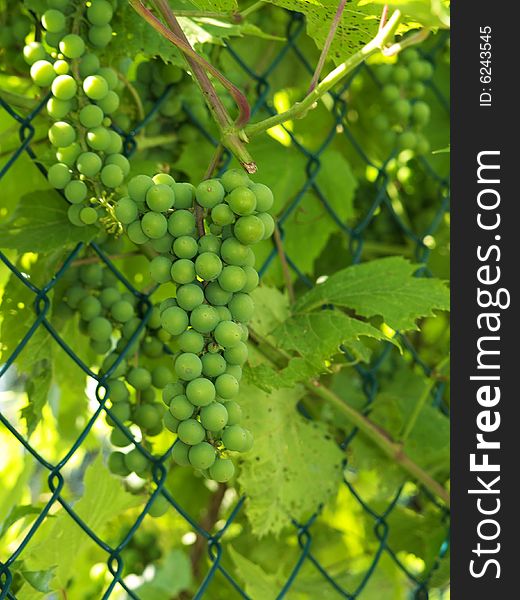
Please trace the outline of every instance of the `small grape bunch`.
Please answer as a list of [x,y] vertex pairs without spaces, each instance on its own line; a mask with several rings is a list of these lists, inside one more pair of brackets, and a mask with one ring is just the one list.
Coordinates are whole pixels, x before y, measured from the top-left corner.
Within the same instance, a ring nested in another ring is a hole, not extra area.
[[151,564],[160,559],[162,554],[159,538],[157,532],[145,529],[141,526],[132,537],[121,553],[124,565],[124,571],[126,575],[132,573],[141,576],[147,565]]
[[374,126],[383,134],[383,140],[387,145],[394,146],[401,150],[409,149],[420,155],[428,153],[430,146],[422,131],[429,122],[431,113],[429,104],[421,99],[426,91],[425,82],[432,78],[433,68],[430,62],[421,58],[418,52],[414,49],[407,49],[400,56],[398,62],[393,65],[383,64],[375,67],[375,78],[383,84],[381,95],[384,103],[383,108],[374,118]]
[[170,409],[164,416],[164,425],[178,436],[172,452],[173,461],[181,465],[190,465],[217,481],[225,482],[234,475],[234,466],[226,452],[246,452],[252,447],[251,433],[240,426],[241,410],[237,400],[243,364],[247,361],[248,322],[253,316],[254,304],[250,294],[258,284],[258,274],[254,268],[255,256],[250,246],[271,236],[275,226],[269,211],[273,204],[273,194],[266,185],[252,182],[244,172],[232,169],[223,174],[221,178],[203,181],[196,188],[189,184],[176,182],[169,174],[158,174],[152,178],[140,174],[128,182],[128,195],[118,199],[114,213],[124,225],[129,238],[137,245],[148,244],[158,253],[150,262],[150,275],[158,284],[175,283],[177,296],[164,300],[159,307],[160,327],[171,339],[170,345],[175,353],[173,364],[176,380],[163,388],[163,400]]
[[113,14],[112,5],[106,0],[92,0],[88,7],[70,0],[48,0],[48,9],[40,16],[44,33],[42,42],[33,41],[26,45],[23,52],[25,60],[30,66],[31,79],[40,88],[50,88],[51,96],[46,105],[48,114],[54,121],[49,130],[48,136],[54,151],[56,162],[49,167],[47,175],[50,185],[61,191],[70,204],[68,215],[71,222],[78,226],[94,224],[103,213],[101,205],[107,196],[124,181],[130,170],[129,162],[122,153],[123,145],[120,135],[111,128],[111,117],[118,108],[120,101],[118,91],[121,86],[117,73],[109,67],[102,67],[96,52],[108,45],[112,37],[111,21]]

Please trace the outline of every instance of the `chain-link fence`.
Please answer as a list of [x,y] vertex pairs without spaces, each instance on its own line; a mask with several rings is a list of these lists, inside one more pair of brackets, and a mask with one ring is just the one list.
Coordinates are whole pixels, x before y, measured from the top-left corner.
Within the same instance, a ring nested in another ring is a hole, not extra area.
[[[140,597],[124,582],[122,553],[142,523],[157,495],[162,494],[198,535],[206,540],[210,566],[194,598],[211,598],[211,584],[220,572],[217,585],[229,583],[229,598],[250,597],[223,563],[223,539],[234,520],[243,508],[244,498],[239,500],[222,527],[216,532],[206,531],[175,498],[175,490],[165,489],[166,468],[164,464],[168,454],[153,456],[139,443],[132,441],[150,461],[155,490],[141,514],[117,546],[111,546],[97,535],[62,496],[65,481],[63,470],[84,442],[97,420],[104,414],[112,415],[106,404],[110,394],[107,382],[145,326],[151,311],[150,297],[134,288],[97,244],[91,243],[91,248],[139,302],[141,323],[116,363],[102,376],[95,373],[80,358],[54,328],[49,318],[52,304],[50,293],[85,247],[82,243],[72,251],[62,266],[45,285],[38,287],[25,277],[4,254],[0,253],[3,264],[34,296],[34,321],[15,350],[0,367],[0,376],[6,374],[39,328],[44,328],[70,357],[70,362],[96,383],[97,408],[79,436],[59,462],[50,464],[0,411],[0,422],[13,435],[13,444],[21,444],[48,473],[47,481],[50,494],[43,508],[16,549],[0,563],[0,598],[12,598],[13,564],[20,559],[34,535],[58,503],[78,525],[106,554],[108,569],[114,578],[101,597],[108,598],[119,585],[132,598]],[[417,158],[417,166],[436,188],[436,203],[432,217],[422,230],[416,231],[399,216],[387,192],[389,177],[387,168],[392,156],[380,166],[372,164],[359,141],[343,121],[349,108],[347,91],[357,76],[375,77],[370,67],[362,66],[344,85],[331,94],[330,128],[323,131],[323,142],[317,150],[308,149],[286,128],[292,144],[306,159],[306,179],[303,188],[294,191],[290,203],[277,218],[283,240],[285,220],[300,206],[309,191],[319,199],[340,232],[348,241],[353,264],[363,260],[364,244],[376,214],[385,211],[395,230],[412,242],[417,262],[428,264],[431,249],[425,241],[438,230],[448,208],[448,181],[438,174],[428,158]],[[363,592],[385,554],[390,557],[409,579],[413,599],[429,598],[429,583],[440,561],[448,551],[449,514],[438,504],[440,518],[445,524],[446,538],[439,547],[437,561],[429,571],[418,576],[408,568],[389,544],[389,517],[401,498],[402,487],[396,489],[392,500],[384,510],[376,510],[367,503],[346,477],[343,484],[371,519],[378,545],[364,574],[354,589],[345,589],[318,560],[313,552],[313,526],[320,515],[321,507],[316,507],[316,513],[304,523],[293,522],[300,550],[299,558],[277,597],[290,597],[292,587],[304,565],[311,564],[339,597],[350,599],[363,598]],[[342,136],[361,162],[375,171],[371,199],[362,199],[362,213],[355,224],[346,224],[335,212],[317,181],[322,165],[322,155],[337,136]],[[298,42],[305,34],[305,23],[300,17],[294,16],[289,21],[286,43],[268,67],[260,72],[254,71],[230,45],[224,50],[257,88],[253,113],[276,114],[271,102],[271,76],[283,67],[289,55],[297,60],[310,75],[313,70]],[[0,180],[25,152],[33,159],[37,158],[31,146],[35,131],[33,120],[44,108],[46,98],[29,114],[21,115],[0,98],[0,105],[19,125],[20,144],[0,170]],[[394,349],[389,345],[384,347],[368,366],[355,365],[355,372],[360,379],[365,397],[364,414],[370,414],[378,390],[379,376]],[[156,115],[157,105],[141,124],[124,136],[127,154],[131,155],[136,149],[136,134]],[[438,54],[445,48],[446,38],[439,36],[422,55],[435,67]],[[431,370],[407,338],[402,337],[401,341],[414,362],[429,377]],[[441,381],[434,386],[431,395],[431,403],[446,413],[443,397],[445,383]],[[313,282],[298,269],[298,257],[285,254],[286,262],[305,286],[312,286]],[[440,110],[449,111],[447,99],[433,81],[428,84]],[[262,274],[273,261],[280,260],[280,249],[273,244],[273,250],[261,269]],[[346,450],[358,433],[354,428],[341,444]],[[113,421],[133,440],[133,436],[113,414]],[[208,144],[216,145],[217,141],[207,134]],[[436,590],[435,598],[444,597],[444,592]],[[44,168],[35,160],[35,168]]]

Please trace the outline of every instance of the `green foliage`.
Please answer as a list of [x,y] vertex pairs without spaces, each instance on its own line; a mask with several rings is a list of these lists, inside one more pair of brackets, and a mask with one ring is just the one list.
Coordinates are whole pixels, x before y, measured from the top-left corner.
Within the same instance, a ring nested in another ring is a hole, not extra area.
[[267,394],[249,386],[244,386],[242,404],[244,415],[244,424],[252,431],[255,441],[254,449],[244,455],[240,470],[239,481],[241,487],[247,495],[246,512],[254,533],[260,537],[272,533],[277,534],[290,524],[292,518],[299,520],[310,516],[316,507],[332,498],[340,481],[342,454],[335,442],[322,424],[306,420],[294,410],[303,393],[297,388],[285,389]]
[[392,328],[398,330],[417,329],[416,320],[421,317],[432,315],[434,309],[445,310],[449,309],[449,295],[445,284],[438,280],[414,277],[417,266],[400,257],[391,257],[364,264],[353,266],[336,273],[304,295],[296,304],[295,310],[300,311],[304,310],[308,311],[327,304],[352,309],[360,316],[369,318],[378,315]]
[[40,192],[32,192],[22,197],[9,219],[4,225],[0,226],[0,233],[3,248],[9,248],[24,252],[45,252],[73,245],[79,242],[89,241],[97,234],[97,228],[93,226],[88,226],[80,228],[71,224],[67,216],[67,205],[55,191],[42,191]]
[[397,0],[390,2],[383,0],[360,0],[359,5],[362,6],[372,4],[387,5],[391,8],[400,9],[405,16],[413,19],[425,27],[434,27],[449,28],[449,0]]

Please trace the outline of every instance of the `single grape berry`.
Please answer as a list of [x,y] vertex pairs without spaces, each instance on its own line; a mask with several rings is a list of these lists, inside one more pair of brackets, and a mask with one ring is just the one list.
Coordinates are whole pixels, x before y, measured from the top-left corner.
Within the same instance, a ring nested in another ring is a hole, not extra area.
[[188,316],[186,312],[182,308],[175,306],[165,309],[161,314],[161,324],[162,328],[172,335],[179,335],[185,331],[189,323]]
[[255,211],[257,202],[255,193],[247,187],[241,186],[234,189],[225,199],[234,213],[241,216],[250,215]]
[[154,212],[145,213],[141,221],[141,226],[143,231],[149,238],[154,239],[160,238],[166,234],[168,223],[166,217],[160,213]]
[[241,342],[242,331],[239,325],[231,321],[221,321],[216,327],[214,333],[215,341],[226,349],[235,346]]
[[172,246],[173,252],[176,257],[190,259],[196,256],[198,249],[198,245],[196,239],[191,236],[182,236],[175,239]]
[[202,370],[202,364],[200,359],[196,354],[190,353],[183,353],[177,357],[174,367],[175,371],[179,378],[185,381],[190,381],[200,377]]
[[216,393],[214,384],[209,379],[203,378],[196,378],[189,382],[186,388],[186,396],[191,403],[196,406],[205,406],[211,403],[215,400]]
[[215,387],[218,396],[226,400],[234,398],[238,394],[239,390],[239,386],[238,382],[235,377],[227,373],[218,376],[215,382]]
[[212,208],[223,201],[225,194],[225,190],[221,183],[216,179],[210,179],[200,183],[195,192],[195,196],[198,203],[205,208]]
[[66,57],[71,59],[75,59],[79,58],[84,54],[85,50],[85,44],[83,40],[79,35],[73,34],[68,34],[63,37],[59,44],[59,48],[61,53]]
[[171,277],[170,273],[172,262],[170,258],[166,256],[156,256],[150,261],[149,266],[149,270],[151,277],[155,282],[160,283],[166,283],[170,281]]
[[177,339],[177,343],[181,351],[191,353],[198,354],[203,350],[204,346],[204,337],[193,329],[190,329],[183,332]]
[[212,479],[220,483],[224,483],[228,481],[233,477],[235,470],[234,464],[230,459],[222,458],[217,458],[213,464],[209,469],[209,473]]
[[215,308],[206,304],[202,304],[193,309],[190,318],[190,324],[198,333],[206,334],[214,330],[219,323],[220,319],[218,312]]
[[177,464],[181,466],[187,466],[190,464],[188,456],[190,446],[184,443],[179,440],[177,440],[173,447],[171,455],[173,461]]
[[202,252],[197,258],[195,262],[195,271],[200,278],[206,281],[212,281],[220,275],[223,267],[222,262],[219,256],[211,252]]
[[217,353],[212,353],[208,352],[203,355],[201,359],[202,363],[202,370],[203,374],[207,377],[217,377],[225,372],[227,366],[225,358],[221,354]]
[[131,198],[136,202],[144,202],[146,197],[147,192],[154,184],[152,178],[146,175],[137,175],[131,179],[128,183],[128,193]]
[[180,423],[177,429],[178,438],[187,445],[193,446],[202,442],[205,437],[205,431],[202,425],[196,419],[187,419]]
[[86,95],[90,98],[94,100],[99,100],[105,97],[108,93],[109,89],[107,81],[101,76],[97,75],[93,75],[86,77],[83,83],[83,89]]
[[244,287],[247,281],[247,277],[244,271],[241,267],[233,265],[225,266],[218,278],[218,282],[222,289],[228,292],[238,292]]
[[270,188],[263,184],[259,183],[255,183],[250,186],[251,191],[255,194],[256,200],[256,210],[260,212],[265,212],[269,211],[272,207],[274,202],[274,197],[272,192]]
[[237,169],[229,169],[224,173],[220,179],[220,181],[226,192],[230,192],[234,189],[238,187],[243,186],[248,187],[251,183],[247,174],[243,170]]
[[175,237],[190,235],[195,232],[195,217],[190,211],[182,209],[184,210],[177,210],[168,218],[168,232]]
[[129,384],[133,387],[138,390],[143,390],[147,388],[151,385],[151,376],[150,372],[146,369],[141,367],[133,367],[129,372],[127,376],[127,380]]
[[185,394],[180,395],[176,396],[171,400],[169,407],[170,412],[174,417],[180,421],[186,420],[192,416],[195,409],[193,404],[189,401]]
[[173,190],[167,184],[156,184],[147,190],[146,197],[146,202],[149,208],[153,211],[160,212],[164,212],[173,207],[175,199]]
[[255,215],[250,215],[248,216],[244,216],[238,219],[234,226],[234,233],[237,239],[243,244],[250,245],[258,242],[264,237],[265,229],[263,222]]
[[212,402],[212,403],[202,408],[200,414],[201,423],[206,430],[211,431],[218,431],[224,428],[228,422],[228,412],[226,409],[225,405],[218,402]]
[[206,442],[202,442],[195,445],[189,450],[188,456],[190,464],[195,468],[203,470],[203,469],[207,469],[214,464],[216,456],[216,452],[213,446]]
[[201,287],[195,284],[187,284],[185,285],[181,285],[177,290],[176,298],[179,306],[180,307],[187,311],[191,311],[204,302],[204,293]]
[[248,439],[245,429],[238,425],[232,425],[227,427],[226,427],[222,435],[222,441],[225,446],[228,450],[242,452],[247,447]]

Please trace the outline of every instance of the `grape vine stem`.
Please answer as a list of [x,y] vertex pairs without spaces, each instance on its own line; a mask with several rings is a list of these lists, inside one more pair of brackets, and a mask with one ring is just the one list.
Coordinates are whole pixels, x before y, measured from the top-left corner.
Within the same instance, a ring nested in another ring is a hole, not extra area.
[[[343,413],[350,423],[359,430],[361,434],[369,439],[385,454],[413,478],[450,507],[450,497],[448,491],[437,481],[416,463],[406,454],[404,444],[394,440],[390,434],[363,414],[348,404],[339,396],[324,386],[318,379],[303,383],[309,392],[334,406]],[[277,348],[264,337],[250,328],[250,340],[254,343],[257,350],[277,368],[283,368],[291,356]]]
[[[259,122],[248,125],[244,130],[247,138],[251,138],[275,126],[290,120],[304,117],[320,98],[326,94],[358,66],[371,56],[379,52],[383,53],[389,42],[394,37],[402,17],[400,10],[395,10],[383,28],[379,30],[375,37],[360,50],[351,56],[328,74],[302,101],[296,103],[286,111],[278,114]],[[417,43],[422,40],[416,38],[410,41],[408,45],[412,43]],[[389,48],[397,49],[395,44]],[[403,47],[404,41],[398,47]]]

